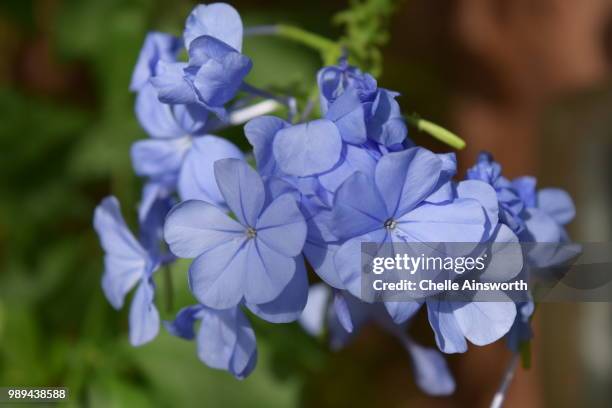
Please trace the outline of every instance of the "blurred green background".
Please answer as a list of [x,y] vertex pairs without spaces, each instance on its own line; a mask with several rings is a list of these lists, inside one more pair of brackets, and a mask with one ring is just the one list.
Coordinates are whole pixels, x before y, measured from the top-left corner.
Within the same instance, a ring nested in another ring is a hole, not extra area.
[[[114,312],[101,293],[102,254],[91,225],[93,210],[102,197],[112,193],[120,199],[125,217],[133,226],[141,182],[131,172],[129,145],[145,136],[133,116],[133,96],[127,90],[131,72],[146,32],[153,29],[179,34],[194,2],[149,0],[1,0],[0,13],[0,386],[64,386],[70,388],[72,405],[99,407],[147,406],[270,407],[311,406],[486,406],[508,357],[503,345],[449,358],[459,381],[459,394],[451,399],[427,399],[414,388],[407,359],[398,343],[369,328],[350,349],[333,355],[321,342],[305,335],[297,325],[269,325],[254,321],[260,358],[253,375],[241,383],[226,373],[209,369],[197,359],[194,344],[162,334],[153,342],[140,348],[130,348],[127,338],[127,312]],[[482,147],[492,150],[512,176],[534,172],[545,182],[571,190],[580,208],[573,236],[583,240],[610,240],[611,165],[611,90],[607,81],[610,31],[608,1],[594,1],[602,9],[552,0],[537,2],[537,9],[501,1],[370,0],[363,2],[312,0],[280,1],[243,0],[230,2],[239,10],[246,25],[292,23],[333,38],[346,35],[372,69],[382,68],[381,85],[401,92],[404,111],[414,111],[457,130],[468,142],[468,150],[460,155],[464,169]],[[544,305],[541,314],[535,369],[517,378],[511,406],[571,406],[579,400],[606,407],[612,370],[610,307]],[[277,38],[246,39],[245,52],[255,63],[248,80],[259,87],[308,95],[321,62],[317,53]],[[177,308],[193,303],[186,288],[185,263],[173,270]],[[411,137],[440,152],[449,149],[413,132]],[[432,342],[431,331],[419,320],[415,325],[424,342]],[[333,17],[343,10],[350,10],[342,25]],[[237,140],[240,128],[224,134]],[[162,307],[162,318],[173,317]],[[579,385],[570,379],[580,375]]]

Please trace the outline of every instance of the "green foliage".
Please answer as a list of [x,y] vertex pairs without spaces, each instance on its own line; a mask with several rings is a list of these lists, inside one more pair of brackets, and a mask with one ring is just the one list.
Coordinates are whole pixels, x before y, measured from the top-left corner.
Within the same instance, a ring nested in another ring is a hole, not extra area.
[[349,50],[349,54],[359,66],[376,76],[382,72],[382,57],[381,48],[389,41],[389,22],[392,15],[400,1],[396,0],[350,0],[350,8],[337,14],[334,18],[334,22],[344,27],[345,33],[341,40],[342,44]]

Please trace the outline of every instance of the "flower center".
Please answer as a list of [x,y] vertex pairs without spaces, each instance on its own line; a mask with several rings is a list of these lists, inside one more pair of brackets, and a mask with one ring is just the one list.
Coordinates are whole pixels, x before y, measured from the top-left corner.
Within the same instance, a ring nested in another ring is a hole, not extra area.
[[245,232],[246,234],[248,239],[256,238],[257,232],[254,228],[250,227],[248,227]]
[[390,218],[384,222],[384,227],[389,230],[393,230],[397,226],[397,222],[394,219]]

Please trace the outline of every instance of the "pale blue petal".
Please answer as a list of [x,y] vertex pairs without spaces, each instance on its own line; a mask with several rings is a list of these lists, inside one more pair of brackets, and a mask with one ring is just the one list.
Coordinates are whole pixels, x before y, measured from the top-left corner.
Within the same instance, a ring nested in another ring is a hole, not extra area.
[[180,169],[186,154],[191,146],[191,140],[188,136],[170,139],[151,139],[139,140],[132,145],[131,152],[132,163],[136,174],[140,176],[145,176],[153,178],[161,178],[168,174],[176,174]]
[[159,100],[164,103],[171,104],[192,104],[197,102],[197,96],[192,84],[188,82],[183,71],[186,66],[186,63],[168,63],[160,60],[157,67],[157,75],[151,78],[151,82],[158,92]]
[[342,148],[342,140],[338,129],[331,121],[324,119],[319,119],[313,121],[292,126],[278,131],[273,143],[274,156],[280,169],[287,174],[302,177],[308,176],[324,172],[332,168],[340,159]]
[[276,199],[263,211],[256,224],[257,238],[262,240],[266,245],[275,251],[289,257],[294,257],[301,253],[306,239],[307,229],[306,223],[303,215],[299,209],[294,197],[290,194],[285,194]]
[[336,192],[339,186],[354,173],[358,171],[373,177],[377,161],[366,149],[348,144],[344,146],[340,162],[331,170],[318,176],[321,185],[331,192]]
[[185,131],[176,120],[172,110],[172,106],[161,102],[158,97],[158,90],[150,83],[148,82],[138,93],[136,97],[135,108],[135,114],[140,124],[147,134],[154,138],[177,138],[185,135]]
[[575,216],[575,209],[573,201],[569,194],[564,190],[552,188],[547,188],[538,191],[537,196],[538,208],[550,215],[557,223],[564,225],[570,222]]
[[225,53],[218,53],[222,43],[211,37],[204,36],[197,39],[191,44],[190,55],[195,46],[199,49],[198,58],[203,62],[197,71],[193,83],[197,90],[199,99],[206,104],[212,107],[219,107],[231,100],[236,94],[242,84],[243,78],[248,74],[252,67],[252,63],[250,59],[236,51],[229,51]]
[[367,138],[366,121],[364,107],[356,90],[352,88],[346,91],[331,104],[328,109],[325,118],[334,122],[338,129],[342,138],[345,142],[358,145],[364,143]]
[[236,325],[237,339],[230,363],[229,370],[237,379],[242,379],[249,375],[252,370],[254,369],[256,360],[256,343],[255,334],[249,322],[242,312],[238,309],[236,319]]
[[222,244],[246,237],[243,226],[230,218],[217,207],[202,201],[191,200],[180,203],[171,210],[167,217],[164,232],[165,239],[174,255],[185,258],[193,258]]
[[182,45],[179,38],[169,34],[158,32],[149,32],[146,37],[131,78],[130,86],[130,90],[134,92],[141,90],[148,82],[151,77],[155,75],[157,63],[160,59],[169,62],[174,62],[179,51]]
[[476,345],[483,346],[495,342],[506,334],[511,328],[516,316],[516,309],[515,304],[509,301],[501,302],[475,302],[457,303],[454,308],[453,313],[457,323],[465,337],[472,343]]
[[117,309],[122,307],[125,295],[146,273],[146,269],[148,265],[148,254],[128,229],[121,214],[119,204],[116,198],[111,196],[104,199],[94,212],[94,227],[98,235],[105,254],[105,271],[102,278],[102,287],[105,295],[113,307]]
[[269,302],[277,298],[290,282],[296,272],[296,262],[294,258],[283,255],[273,250],[269,247],[261,240],[257,238],[248,242],[244,250],[246,262],[244,267],[245,271],[244,283],[245,291],[244,295],[247,302],[253,304],[261,304]]
[[272,116],[261,116],[249,121],[244,127],[245,134],[249,142],[253,147],[253,152],[256,160],[258,172],[263,176],[275,175],[277,166],[273,153],[273,142],[277,133],[290,124],[279,118]]
[[157,335],[159,331],[160,319],[157,309],[154,303],[154,287],[152,283],[147,280],[142,280],[136,291],[130,307],[129,318],[129,333],[130,343],[134,346],[140,346],[154,339]]
[[361,246],[362,242],[371,242],[384,243],[387,239],[387,235],[386,230],[382,229],[365,235],[358,236],[343,243],[334,256],[334,261],[336,269],[344,287],[355,297],[361,298],[361,277],[362,265]]
[[405,301],[401,302],[385,302],[384,304],[387,311],[389,315],[396,324],[400,324],[405,322],[414,316],[421,307],[423,303],[415,301]]
[[440,301],[430,298],[426,301],[429,322],[434,332],[437,345],[440,350],[445,353],[462,353],[467,351],[467,344],[463,334],[455,318],[451,304],[445,301]]
[[304,262],[304,260],[301,256],[296,258],[296,271],[292,279],[278,297],[270,302],[258,305],[254,304],[247,304],[248,308],[259,317],[271,323],[287,323],[295,321],[299,318],[306,305],[308,297],[308,284],[307,273]]
[[323,332],[328,312],[329,298],[331,291],[324,283],[316,283],[310,287],[308,294],[308,299],[305,307],[299,319],[300,324],[306,332],[312,336],[320,336]]
[[335,314],[339,322],[347,333],[352,333],[354,329],[350,311],[345,297],[341,291],[335,291],[333,302],[333,306]]
[[407,135],[407,128],[400,111],[399,105],[395,99],[399,94],[384,89],[380,89],[372,106],[371,116],[368,121],[368,137],[376,142],[386,146],[391,146],[399,144],[403,142]]
[[475,199],[457,199],[453,203],[445,205],[423,204],[400,218],[394,235],[407,242],[481,242],[485,231],[485,214],[483,208]]
[[261,178],[256,171],[249,166],[244,160],[230,159],[217,160],[214,164],[215,179],[228,207],[243,225],[254,227],[265,203],[265,189]]
[[218,160],[229,158],[243,159],[244,155],[239,148],[226,139],[211,135],[192,138],[193,141],[191,148],[185,157],[178,178],[178,188],[179,194],[182,200],[189,200],[193,199],[205,201],[215,205],[221,208],[227,208],[225,201],[220,191],[215,178],[214,167],[214,163]]
[[553,243],[560,242],[563,236],[563,228],[550,216],[545,212],[536,208],[530,208],[525,210],[525,216],[524,220],[525,226],[525,231],[519,235],[522,241],[528,241],[544,243]]
[[371,178],[360,172],[358,172],[349,177],[340,187],[337,191],[331,216],[331,232],[341,239],[346,239],[378,229],[382,228],[387,217],[387,213],[384,201],[373,184]]
[[260,266],[251,264],[254,260],[248,256],[249,250],[254,245],[244,242],[244,238],[240,239],[237,238],[219,245],[209,250],[195,259],[189,268],[189,284],[192,292],[199,302],[214,309],[226,309],[236,306],[244,296],[247,284],[245,280],[254,270]]
[[330,244],[320,241],[311,241],[307,240],[304,249],[304,253],[309,263],[313,268],[318,276],[329,285],[338,289],[344,289],[344,285],[337,271],[334,261],[334,257],[340,245],[334,244]]
[[453,394],[456,387],[455,382],[444,357],[438,350],[416,344],[412,341],[407,341],[405,346],[411,357],[413,373],[415,378],[415,382],[423,392],[429,395],[436,396],[444,396]]
[[499,206],[495,190],[488,184],[478,180],[468,180],[460,182],[457,186],[457,196],[460,198],[477,200],[485,210],[490,227],[494,227],[498,223],[499,215]]
[[198,331],[197,338],[198,357],[207,365],[212,368],[224,370],[229,370],[232,357],[238,340],[237,317],[238,309],[235,307],[223,310],[213,310],[205,308],[198,314],[201,319],[201,325]]
[[207,5],[199,5],[195,7],[187,19],[183,36],[186,48],[189,48],[191,42],[198,37],[205,35],[214,37],[224,42],[238,51],[242,50],[243,25],[239,14],[231,5],[223,3],[214,3]]
[[442,170],[442,160],[435,154],[425,149],[416,147],[400,152],[387,154],[381,158],[376,168],[375,176],[376,184],[386,204],[388,214],[400,216],[411,210],[419,203],[426,199],[436,186]]
[[194,306],[183,307],[177,314],[174,321],[165,321],[164,326],[169,333],[175,336],[190,340],[194,339],[195,335],[194,326],[195,322],[198,318],[198,314],[203,310],[203,306],[199,305],[192,305]]

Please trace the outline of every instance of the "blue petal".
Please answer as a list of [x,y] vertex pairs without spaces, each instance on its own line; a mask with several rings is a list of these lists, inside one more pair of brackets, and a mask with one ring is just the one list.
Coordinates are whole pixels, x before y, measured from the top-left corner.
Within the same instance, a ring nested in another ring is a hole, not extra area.
[[111,305],[117,309],[122,307],[125,295],[146,273],[148,261],[148,255],[128,229],[120,212],[119,203],[115,197],[106,197],[95,210],[94,221],[94,227],[98,234],[105,253],[105,270],[102,280],[102,288]]
[[341,159],[335,167],[329,171],[318,176],[318,178],[322,186],[332,193],[337,191],[338,187],[350,176],[356,172],[359,171],[367,175],[373,176],[377,161],[366,149],[348,144],[344,146]]
[[175,36],[159,32],[149,32],[146,37],[131,78],[130,91],[138,91],[146,85],[151,77],[155,75],[157,63],[160,60],[174,62],[179,51],[182,45],[179,39]]
[[349,238],[382,228],[387,217],[387,213],[385,204],[372,182],[371,178],[360,172],[355,173],[344,182],[337,191],[331,217],[332,217],[330,231],[339,238],[344,239]]
[[170,322],[166,321],[164,325],[168,332],[173,335],[179,337],[189,340],[192,340],[195,336],[194,325],[198,315],[204,308],[200,305],[195,305],[182,308],[177,314],[174,320]]
[[552,243],[561,242],[563,235],[563,229],[554,219],[545,212],[536,208],[530,208],[525,210],[525,219],[524,219],[526,234],[520,234],[521,241],[528,241],[544,243]]
[[244,227],[230,218],[218,208],[203,201],[190,200],[181,203],[174,207],[167,216],[164,232],[165,239],[174,255],[185,258],[193,258],[222,244],[244,237]]
[[432,298],[427,299],[427,307],[429,322],[434,332],[437,345],[440,350],[445,353],[461,353],[467,351],[467,344],[460,328],[455,318],[451,304],[445,301],[439,301]]
[[177,122],[172,110],[172,106],[162,103],[158,97],[158,90],[150,83],[148,82],[137,94],[135,105],[135,114],[140,124],[147,134],[154,138],[177,138],[185,135],[185,131]]
[[485,216],[483,208],[475,199],[457,199],[451,204],[443,205],[423,204],[397,220],[398,224],[395,235],[407,242],[481,242],[485,231]]
[[453,153],[448,153],[446,154],[440,154],[436,155],[442,160],[442,170],[436,187],[434,188],[432,193],[427,197],[426,202],[433,203],[439,204],[452,201],[455,197],[453,177],[455,176],[457,169],[457,164],[456,155]]
[[277,133],[273,143],[273,150],[275,158],[281,170],[290,175],[304,177],[324,172],[332,168],[340,158],[342,147],[342,140],[338,129],[331,121],[324,119],[320,119],[297,125],[282,129]]
[[168,63],[161,60],[157,66],[157,75],[150,79],[152,84],[157,90],[159,99],[162,103],[172,104],[194,104],[198,102],[197,96],[192,84],[187,81],[184,73],[185,63]]
[[256,351],[256,344],[255,333],[247,319],[241,311],[237,311],[236,322],[237,339],[230,363],[229,370],[237,379],[242,379],[249,375],[254,368],[257,354]]
[[214,164],[214,171],[217,184],[229,208],[243,225],[253,227],[257,224],[257,219],[260,215],[265,201],[265,191],[262,179],[244,160],[230,159],[217,160]]
[[243,27],[239,13],[233,7],[228,4],[222,3],[214,3],[207,5],[199,5],[194,8],[187,19],[186,23],[186,27],[183,35],[186,48],[189,48],[192,41],[198,37],[205,35],[214,37],[224,42],[235,49],[240,51],[242,47]]
[[139,346],[148,342],[154,339],[159,331],[160,320],[158,311],[154,303],[154,285],[148,280],[143,280],[136,291],[130,307],[129,318],[129,333],[130,343],[134,346]]
[[222,106],[234,97],[242,84],[243,78],[248,74],[252,67],[252,63],[249,58],[230,48],[212,37],[204,36],[193,41],[190,47],[190,66],[192,63],[191,58],[196,58],[199,65],[193,83],[197,90],[199,99],[207,105],[214,107]]
[[405,151],[387,154],[381,158],[376,168],[375,178],[377,187],[385,201],[389,215],[401,216],[412,209],[429,195],[436,186],[442,170],[442,161],[437,155],[423,148],[412,148]]
[[296,271],[292,279],[278,297],[270,302],[258,305],[254,304],[247,304],[248,308],[259,317],[272,323],[286,323],[295,321],[300,317],[306,305],[308,297],[308,280],[303,258],[301,256],[296,259]]
[[186,154],[191,146],[191,139],[188,137],[181,137],[172,139],[147,139],[138,141],[133,144],[131,150],[131,156],[134,169],[137,175],[155,178],[160,178],[166,175],[177,173],[181,167]]
[[207,251],[194,260],[189,269],[189,285],[193,294],[200,303],[214,309],[226,309],[236,306],[242,299],[245,293],[246,284],[245,279],[252,274],[251,270],[261,267],[257,265],[252,265],[253,259],[249,259],[248,255],[249,247],[253,247],[252,243],[245,243],[246,236],[242,239],[236,238],[231,241],[221,244]]
[[193,138],[192,145],[183,162],[178,179],[178,188],[179,194],[182,200],[189,200],[193,199],[205,201],[215,205],[221,208],[227,208],[215,179],[214,167],[214,163],[218,160],[229,158],[243,159],[244,155],[238,148],[228,140],[216,136],[209,135]]
[[288,257],[294,257],[301,253],[306,239],[307,229],[306,223],[302,214],[299,209],[294,197],[289,194],[285,194],[275,200],[263,211],[256,224],[257,238],[262,240],[266,245],[275,251]]
[[550,215],[557,223],[564,225],[570,222],[575,216],[575,209],[573,201],[568,193],[564,190],[552,188],[547,188],[538,191],[537,196],[538,208]]
[[401,143],[406,139],[407,133],[407,128],[400,111],[399,105],[395,99],[399,94],[384,89],[380,89],[374,102],[372,108],[371,116],[368,122],[368,137],[377,142],[386,146],[393,146]]
[[516,308],[513,302],[508,301],[506,302],[473,302],[459,303],[454,307],[453,314],[459,327],[466,338],[475,345],[483,346],[495,342],[506,334],[511,328],[516,316]]
[[244,249],[246,261],[248,268],[245,279],[245,298],[248,303],[255,304],[260,304],[269,302],[277,298],[289,283],[296,272],[296,262],[294,258],[283,255],[273,250],[269,247],[261,240],[256,237],[255,243],[249,242]]
[[335,266],[334,259],[336,252],[340,246],[336,244],[330,244],[320,241],[311,241],[307,240],[304,249],[304,254],[315,271],[320,278],[329,285],[338,289],[344,289],[344,286]]
[[414,316],[416,313],[422,306],[422,302],[412,301],[405,301],[401,302],[385,302],[385,307],[389,315],[396,324],[400,324],[405,322]]
[[343,285],[354,297],[361,298],[361,277],[362,265],[361,246],[362,242],[376,242],[381,244],[387,241],[387,234],[384,228],[371,233],[356,237],[347,241],[339,248],[334,257],[334,261],[338,275],[342,281]]
[[352,333],[354,329],[350,311],[345,297],[341,291],[335,291],[333,302],[334,311],[337,318],[339,322],[347,333]]
[[452,394],[455,389],[455,382],[444,357],[440,352],[432,348],[425,347],[417,344],[412,341],[407,341],[405,346],[411,357],[412,361],[412,367],[416,383],[423,392],[433,396],[444,396]]
[[330,289],[323,283],[316,283],[309,288],[308,295],[308,299],[305,307],[299,319],[299,322],[306,332],[312,336],[318,336],[323,333],[324,327],[326,321],[328,309],[329,297],[331,293]]
[[279,130],[289,126],[289,123],[279,118],[271,116],[262,116],[251,120],[244,126],[244,131],[249,143],[253,146],[253,150],[259,173],[263,176],[273,175],[276,171],[276,162],[273,153],[273,142],[275,137]]
[[367,134],[364,108],[355,89],[350,89],[345,92],[330,105],[325,117],[335,123],[344,141],[350,143],[359,145],[365,142],[367,138]]
[[237,322],[237,318],[238,308],[235,307],[223,310],[212,310],[207,308],[203,308],[199,315],[201,319],[201,324],[197,336],[198,357],[211,368],[229,370],[230,364],[236,345],[238,337]]
[[527,176],[522,176],[524,177],[519,177],[512,180],[512,186],[516,191],[526,206],[531,208],[537,206],[536,193],[536,186],[537,182],[535,177]]
[[468,198],[476,200],[481,204],[485,211],[490,226],[493,227],[498,223],[499,215],[499,209],[498,202],[495,190],[488,184],[478,180],[467,180],[460,182],[457,186],[457,196],[460,198]]

